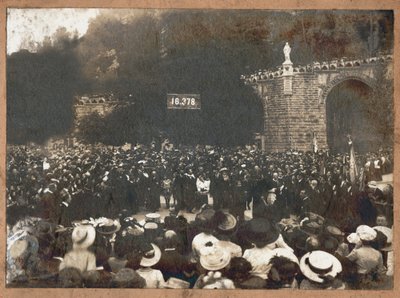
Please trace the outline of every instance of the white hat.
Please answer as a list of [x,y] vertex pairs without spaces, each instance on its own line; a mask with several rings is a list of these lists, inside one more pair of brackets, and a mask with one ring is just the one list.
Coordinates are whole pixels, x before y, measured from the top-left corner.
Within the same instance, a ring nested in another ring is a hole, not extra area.
[[300,268],[302,272],[306,277],[312,281],[319,283],[323,283],[324,279],[320,277],[336,277],[336,275],[342,271],[342,266],[339,260],[333,255],[323,251],[317,250],[308,253],[303,256],[300,261]]
[[91,225],[80,225],[75,227],[72,233],[72,239],[74,247],[86,248],[92,245],[94,242],[96,236],[96,232],[94,227]]
[[376,239],[377,233],[374,229],[366,225],[361,225],[357,227],[356,232],[356,233],[361,240],[368,241],[372,241]]
[[[207,270],[214,271],[220,270],[224,268],[229,264],[231,259],[231,255],[229,251],[227,250],[222,249],[222,247],[214,246],[209,249],[203,248],[202,251],[200,255],[200,263],[203,268]],[[207,254],[206,252],[207,249]]]
[[151,243],[153,249],[145,253],[140,262],[140,266],[146,267],[150,267],[158,263],[161,257],[161,251],[158,246],[154,245],[156,244]]

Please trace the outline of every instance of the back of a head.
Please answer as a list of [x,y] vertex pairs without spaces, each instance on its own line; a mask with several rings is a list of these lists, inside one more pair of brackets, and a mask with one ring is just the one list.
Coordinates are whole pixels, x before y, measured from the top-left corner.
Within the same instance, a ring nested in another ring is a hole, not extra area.
[[146,286],[146,282],[135,270],[128,268],[123,268],[118,271],[116,275],[114,275],[112,279],[111,286],[115,288],[143,288]]
[[268,278],[271,282],[275,283],[278,287],[287,287],[292,284],[295,277],[300,271],[299,265],[291,260],[285,257],[281,256],[275,256],[270,260],[269,264],[272,265],[270,272],[269,270]]
[[83,286],[83,278],[81,273],[79,269],[70,267],[61,270],[58,275],[58,282],[61,287],[66,288],[78,288]]
[[133,240],[134,240],[132,235],[127,235],[124,237],[118,237],[115,242],[114,247],[114,251],[117,256],[117,257],[122,258],[132,251],[133,247]]
[[229,268],[226,273],[227,277],[233,280],[242,279],[248,277],[250,274],[251,269],[252,271],[252,266],[250,262],[244,258],[242,257],[235,257],[231,259]]

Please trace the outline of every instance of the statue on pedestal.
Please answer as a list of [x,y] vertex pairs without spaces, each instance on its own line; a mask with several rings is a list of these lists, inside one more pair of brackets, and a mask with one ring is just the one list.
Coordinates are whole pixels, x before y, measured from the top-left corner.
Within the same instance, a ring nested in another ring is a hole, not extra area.
[[291,48],[288,42],[287,41],[283,50],[285,58],[284,64],[288,63],[292,63],[290,59],[290,56]]

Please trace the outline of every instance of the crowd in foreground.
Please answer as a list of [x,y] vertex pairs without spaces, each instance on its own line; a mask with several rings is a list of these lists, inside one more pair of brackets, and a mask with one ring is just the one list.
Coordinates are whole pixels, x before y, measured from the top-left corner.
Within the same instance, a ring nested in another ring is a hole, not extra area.
[[[264,289],[290,288],[311,289],[383,289],[392,287],[393,265],[392,239],[393,211],[393,190],[390,184],[380,189],[378,185],[383,175],[392,172],[393,151],[387,150],[357,156],[359,174],[356,180],[350,181],[349,155],[290,151],[283,153],[264,153],[254,148],[243,147],[232,149],[213,147],[184,148],[160,151],[150,147],[138,146],[127,151],[104,147],[79,147],[60,150],[46,150],[36,147],[14,146],[7,150],[7,285],[18,287],[87,287]],[[170,212],[164,219],[160,215],[160,197]],[[146,211],[146,219],[140,222],[135,214]]]

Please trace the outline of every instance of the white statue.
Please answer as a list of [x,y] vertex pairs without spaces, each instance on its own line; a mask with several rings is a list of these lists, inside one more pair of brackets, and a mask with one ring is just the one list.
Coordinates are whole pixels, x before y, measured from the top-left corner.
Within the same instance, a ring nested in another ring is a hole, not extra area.
[[290,56],[291,48],[288,42],[287,41],[283,50],[285,57],[285,62],[283,63],[291,63]]

